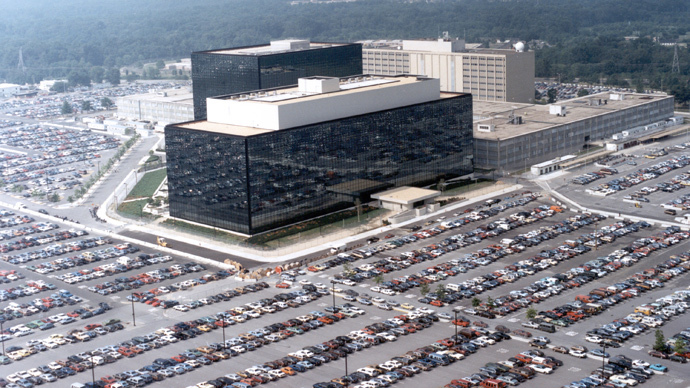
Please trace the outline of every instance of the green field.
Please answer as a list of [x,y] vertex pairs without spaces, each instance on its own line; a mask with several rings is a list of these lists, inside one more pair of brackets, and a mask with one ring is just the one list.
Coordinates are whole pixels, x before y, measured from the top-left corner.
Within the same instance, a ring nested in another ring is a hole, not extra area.
[[143,214],[143,208],[147,203],[147,199],[137,200],[128,202],[124,202],[119,205],[117,211],[122,215],[130,217],[140,217],[145,214]]
[[168,171],[164,168],[158,170],[146,173],[128,194],[126,200],[141,198],[147,198],[152,197],[158,187],[165,178]]

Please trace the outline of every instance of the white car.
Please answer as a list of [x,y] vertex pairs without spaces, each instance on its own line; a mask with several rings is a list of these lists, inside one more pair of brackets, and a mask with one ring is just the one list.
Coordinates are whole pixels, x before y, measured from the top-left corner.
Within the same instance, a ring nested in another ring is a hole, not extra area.
[[610,377],[609,376],[609,380],[613,382],[623,383],[628,385],[629,386],[636,386],[638,383],[638,381],[634,379],[626,377],[627,376],[621,375],[614,375]]
[[643,360],[633,360],[632,362],[632,366],[635,367],[647,368],[650,364],[647,362]]
[[531,364],[526,366],[536,371],[537,372],[545,374],[549,374],[553,372],[553,369],[549,367],[541,365],[533,364]]
[[569,354],[575,357],[581,358],[585,358],[587,357],[586,352],[579,350],[571,350],[570,349]]
[[600,337],[595,335],[589,335],[585,337],[585,339],[586,341],[594,343],[600,343],[604,340]]

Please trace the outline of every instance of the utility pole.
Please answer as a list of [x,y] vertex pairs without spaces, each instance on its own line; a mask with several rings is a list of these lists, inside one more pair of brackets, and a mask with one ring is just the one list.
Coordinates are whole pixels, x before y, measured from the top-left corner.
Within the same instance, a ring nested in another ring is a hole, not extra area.
[[[4,335],[4,322],[2,321],[0,321],[0,336]],[[5,343],[4,345],[5,340],[3,338],[2,341],[2,355],[5,356]]]
[[453,310],[455,318],[454,322],[455,330],[455,335],[453,339],[454,344],[458,343],[457,342],[458,336],[458,331],[457,316],[458,312],[456,308],[453,309]]
[[334,284],[335,284],[334,280],[331,280],[332,286],[332,291],[333,309],[334,309],[333,313],[335,313],[335,288]]
[[222,323],[222,329],[223,343],[223,347],[224,351],[226,349],[226,345],[225,328],[225,315],[223,314],[221,315]]
[[96,387],[95,382],[95,364],[93,358],[93,354],[90,355],[91,361],[92,381],[93,388],[94,387]]
[[135,312],[134,305],[134,296],[132,292],[131,297],[132,312],[133,322],[133,326],[136,326]]

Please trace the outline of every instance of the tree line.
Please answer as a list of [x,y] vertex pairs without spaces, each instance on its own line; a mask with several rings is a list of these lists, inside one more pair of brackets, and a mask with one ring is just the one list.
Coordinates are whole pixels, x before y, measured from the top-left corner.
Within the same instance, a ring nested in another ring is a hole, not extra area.
[[[207,0],[203,2],[123,0],[116,2],[26,0],[4,4],[0,27],[0,79],[18,83],[37,82],[42,79],[70,77],[70,83],[83,84],[101,79],[115,78],[114,69],[168,59],[187,57],[193,51],[258,44],[281,38],[308,38],[314,41],[348,42],[367,39],[394,39],[436,37],[442,31],[449,31],[451,36],[466,37],[468,42],[490,42],[507,39],[547,42],[545,48],[537,51],[537,76],[594,79],[625,78],[649,86],[687,83],[689,61],[687,48],[680,49],[682,67],[677,82],[669,75],[673,51],[655,44],[645,37],[658,37],[662,39],[688,39],[690,4],[685,0],[527,0],[515,1],[449,0],[431,3],[396,0],[363,0],[347,3],[290,5],[289,0]],[[633,35],[644,37],[636,41],[626,42],[623,37]],[[155,77],[155,68],[149,68],[147,77]],[[24,66],[19,66],[20,48]]]

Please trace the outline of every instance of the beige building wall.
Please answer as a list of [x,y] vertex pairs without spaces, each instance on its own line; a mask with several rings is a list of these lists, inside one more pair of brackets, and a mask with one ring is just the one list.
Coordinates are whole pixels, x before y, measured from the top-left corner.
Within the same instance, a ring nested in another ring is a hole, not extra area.
[[404,73],[422,75],[440,79],[441,91],[464,93],[471,93],[474,100],[487,101],[532,103],[534,98],[534,73],[535,67],[534,52],[516,52],[512,50],[482,50],[463,52],[429,52],[363,48],[363,73],[370,74],[391,75]]

